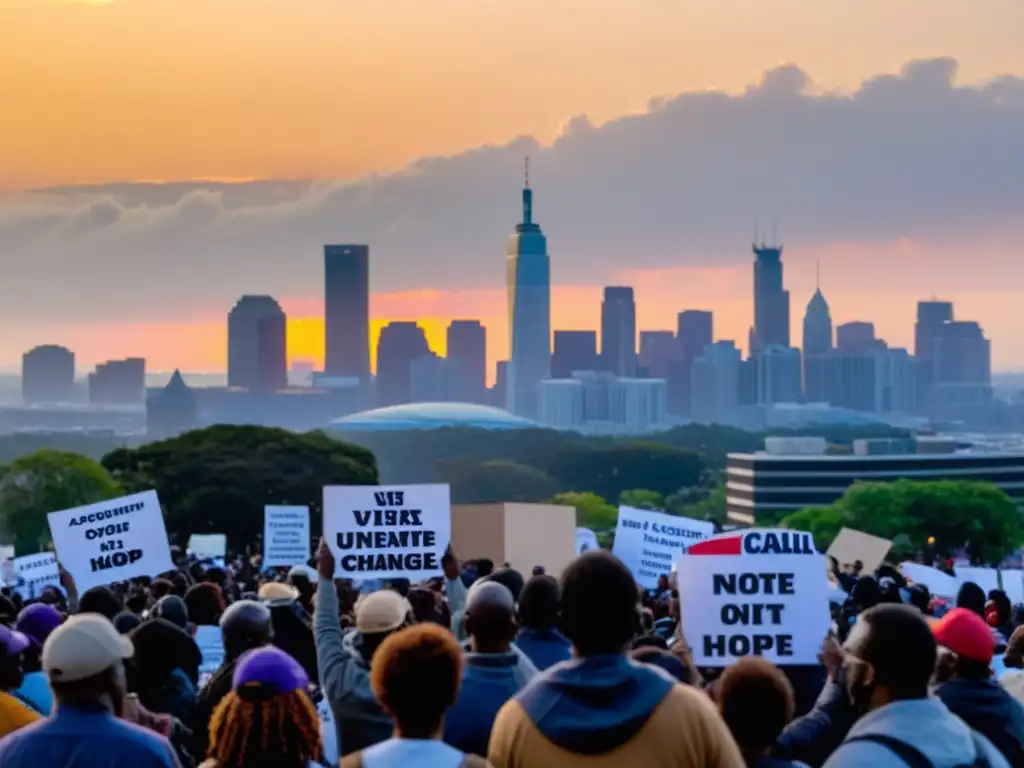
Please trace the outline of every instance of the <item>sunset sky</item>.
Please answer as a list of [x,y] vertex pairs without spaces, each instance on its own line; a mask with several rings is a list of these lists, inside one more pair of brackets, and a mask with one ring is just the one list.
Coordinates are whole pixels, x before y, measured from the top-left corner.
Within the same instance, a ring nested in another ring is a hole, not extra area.
[[443,327],[454,317],[481,318],[488,327],[491,363],[507,352],[503,258],[505,237],[517,221],[523,155],[532,157],[537,217],[548,235],[555,282],[552,325],[557,328],[597,328],[602,284],[634,285],[641,329],[670,328],[682,308],[713,309],[717,335],[742,342],[751,321],[750,239],[755,220],[767,231],[776,217],[792,295],[794,344],[819,261],[834,321],[873,320],[891,344],[910,344],[915,301],[935,295],[956,301],[957,315],[981,321],[991,337],[996,368],[1024,368],[1024,323],[1020,322],[1024,196],[1024,4],[1018,0],[585,0],[0,0],[0,366],[16,366],[24,350],[38,343],[63,343],[76,351],[82,372],[109,356],[146,355],[152,369],[217,370],[226,360],[225,314],[242,293],[272,293],[289,312],[291,357],[322,360],[322,244],[367,241],[372,248],[375,328],[388,319],[421,319],[436,351],[443,354]]

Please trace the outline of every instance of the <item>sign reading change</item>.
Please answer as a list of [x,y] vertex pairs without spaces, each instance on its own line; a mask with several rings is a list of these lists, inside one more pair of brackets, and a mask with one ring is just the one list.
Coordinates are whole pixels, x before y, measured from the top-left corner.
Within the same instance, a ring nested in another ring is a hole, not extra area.
[[328,486],[324,488],[323,531],[337,561],[336,577],[360,580],[379,578],[407,578],[415,582],[442,574],[441,559],[451,540],[450,488],[446,483],[398,486]]
[[81,593],[92,587],[142,576],[153,576],[173,570],[165,525],[156,491],[142,493],[72,509],[49,513],[48,519],[55,550],[60,563],[73,577]]
[[727,666],[746,655],[762,656],[776,664],[813,665],[831,624],[824,556],[817,552],[811,534],[793,530],[753,530],[721,534],[692,546],[687,554],[677,558],[677,578],[683,632],[690,644],[697,666],[717,667]]

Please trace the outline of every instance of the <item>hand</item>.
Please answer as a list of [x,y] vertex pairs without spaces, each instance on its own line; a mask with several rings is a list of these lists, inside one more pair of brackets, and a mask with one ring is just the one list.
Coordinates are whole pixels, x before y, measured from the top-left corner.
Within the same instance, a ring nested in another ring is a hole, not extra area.
[[843,651],[837,639],[830,633],[824,640],[821,651],[818,656],[818,660],[826,669],[830,676],[835,676],[842,665],[843,659]]
[[453,580],[460,577],[460,564],[452,549],[450,542],[442,559],[443,571],[446,579]]
[[58,564],[59,574],[59,580],[62,587],[66,590],[73,590],[75,587],[75,583],[72,575],[68,571],[64,569],[62,565]]
[[325,539],[321,537],[316,554],[316,568],[320,579],[333,580],[335,572],[336,565],[334,556],[327,544]]

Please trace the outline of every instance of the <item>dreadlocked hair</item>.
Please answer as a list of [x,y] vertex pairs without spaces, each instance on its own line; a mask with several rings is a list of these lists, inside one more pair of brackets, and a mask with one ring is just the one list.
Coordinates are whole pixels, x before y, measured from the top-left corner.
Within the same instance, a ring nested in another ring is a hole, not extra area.
[[250,700],[250,696],[232,691],[220,702],[212,716],[210,724],[210,745],[207,756],[215,759],[221,768],[249,768],[253,766],[273,767],[295,765],[305,767],[309,761],[318,762],[322,759],[322,745],[319,730],[319,717],[311,700],[305,690],[297,690],[287,694]]

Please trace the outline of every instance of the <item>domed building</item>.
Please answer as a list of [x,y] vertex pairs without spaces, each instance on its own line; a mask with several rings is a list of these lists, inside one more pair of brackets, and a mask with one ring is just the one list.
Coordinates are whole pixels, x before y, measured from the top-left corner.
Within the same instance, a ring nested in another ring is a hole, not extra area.
[[534,428],[538,426],[535,422],[512,414],[499,408],[468,403],[436,402],[404,404],[374,409],[346,416],[332,421],[328,426],[328,431],[347,432],[428,430],[449,427],[460,427],[493,430]]

